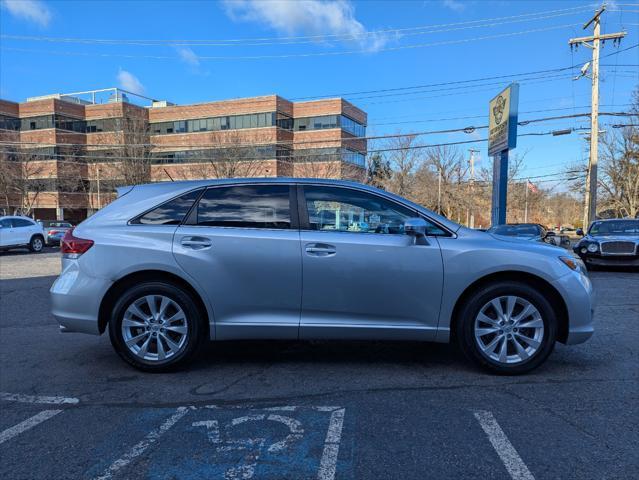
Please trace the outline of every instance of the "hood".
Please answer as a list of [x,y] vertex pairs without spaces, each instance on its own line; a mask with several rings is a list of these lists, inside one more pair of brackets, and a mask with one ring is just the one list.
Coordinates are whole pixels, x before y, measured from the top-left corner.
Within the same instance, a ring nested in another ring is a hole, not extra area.
[[541,236],[523,237],[512,236],[493,234],[495,233],[488,233],[491,237],[497,240],[502,241],[508,242],[517,243],[527,244],[531,242],[538,242],[541,240]]
[[511,247],[515,247],[522,250],[529,251],[533,250],[539,252],[543,252],[555,255],[558,253],[564,252],[571,256],[571,252],[561,247],[543,242],[540,242],[538,236],[531,239],[517,237],[496,235],[488,232],[468,228],[463,226],[458,230],[457,235],[469,238],[475,238],[485,240],[489,240],[495,243],[497,247],[506,243]]

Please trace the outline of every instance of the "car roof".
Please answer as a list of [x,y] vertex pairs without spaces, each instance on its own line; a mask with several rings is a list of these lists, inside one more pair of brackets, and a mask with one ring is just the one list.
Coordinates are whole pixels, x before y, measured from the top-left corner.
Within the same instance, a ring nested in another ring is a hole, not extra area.
[[31,221],[35,221],[30,217],[26,216],[14,215],[9,215],[7,216],[0,216],[0,219],[26,219]]

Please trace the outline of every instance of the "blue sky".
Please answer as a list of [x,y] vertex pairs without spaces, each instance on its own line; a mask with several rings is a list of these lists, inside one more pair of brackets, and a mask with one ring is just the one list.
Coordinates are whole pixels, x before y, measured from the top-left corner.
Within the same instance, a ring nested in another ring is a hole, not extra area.
[[[18,102],[32,96],[117,86],[181,104],[274,93],[289,99],[343,94],[369,113],[368,135],[462,128],[487,123],[487,103],[510,79],[450,84],[454,82],[580,65],[588,60],[591,52],[584,47],[572,52],[567,39],[589,33],[580,28],[598,6],[587,1],[509,1],[470,0],[412,1],[261,2],[249,0],[236,2],[152,1],[96,1],[88,2],[3,0],[1,9],[0,97]],[[590,80],[572,81],[577,69],[524,76],[520,89],[520,112],[521,120],[590,111]],[[585,144],[581,136],[575,133],[559,137],[520,137],[517,152],[527,151],[525,176],[537,177],[561,171],[570,163],[584,162]],[[638,82],[639,47],[601,60],[601,111],[624,111]],[[611,1],[602,21],[602,32],[628,31],[620,49],[639,44],[639,0]],[[553,121],[519,127],[522,134],[589,125],[587,119]],[[464,132],[422,136],[419,141],[430,143],[463,141],[484,136],[484,130],[468,134]],[[487,165],[486,143],[459,147],[480,149],[481,165]],[[618,51],[609,41],[602,52],[602,56]],[[444,85],[394,91],[389,89],[434,84]],[[623,122],[618,119],[603,118],[603,124]]]

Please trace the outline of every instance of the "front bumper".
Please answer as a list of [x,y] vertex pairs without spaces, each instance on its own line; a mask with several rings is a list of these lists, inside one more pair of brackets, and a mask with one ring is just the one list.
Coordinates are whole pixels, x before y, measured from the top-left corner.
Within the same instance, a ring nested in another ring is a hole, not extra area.
[[585,342],[593,335],[594,331],[593,319],[595,304],[594,292],[590,280],[587,276],[577,272],[572,272],[556,280],[553,284],[563,297],[567,308],[569,321],[567,337],[563,343],[571,345]]
[[50,290],[52,309],[52,313],[60,325],[60,330],[64,332],[78,332],[99,335],[98,318],[100,303],[105,294],[112,283],[108,280],[90,276],[82,272],[79,268],[76,260],[65,260],[62,273],[56,280]]
[[639,267],[639,255],[601,255],[598,253],[593,254],[589,253],[585,254],[578,252],[578,254],[583,261],[588,265],[612,267],[618,266],[619,267]]

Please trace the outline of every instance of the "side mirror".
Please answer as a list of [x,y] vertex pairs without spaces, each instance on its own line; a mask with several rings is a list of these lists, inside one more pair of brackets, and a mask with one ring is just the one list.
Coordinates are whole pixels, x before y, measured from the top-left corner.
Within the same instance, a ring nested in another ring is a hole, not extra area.
[[425,237],[427,229],[428,224],[424,219],[420,218],[410,218],[405,221],[404,226],[404,230],[405,234],[413,236],[418,238],[421,237]]
[[576,235],[581,236],[583,237],[584,235],[584,230],[582,228],[578,228],[576,231]]

